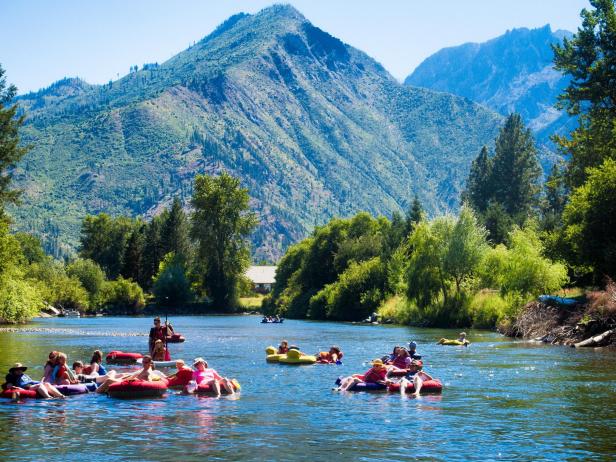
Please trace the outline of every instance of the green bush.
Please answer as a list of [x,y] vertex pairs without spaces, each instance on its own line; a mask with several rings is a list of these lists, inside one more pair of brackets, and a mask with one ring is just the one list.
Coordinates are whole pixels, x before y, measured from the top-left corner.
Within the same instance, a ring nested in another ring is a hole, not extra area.
[[91,307],[94,307],[98,305],[100,292],[105,282],[105,274],[98,264],[91,260],[87,259],[77,259],[66,266],[66,274],[71,278],[79,280],[84,289],[88,292]]
[[173,306],[181,305],[192,301],[194,297],[191,287],[191,283],[187,275],[187,271],[183,256],[177,256],[173,252],[166,255],[160,263],[158,272],[154,279],[153,290],[154,295],[158,304]]
[[[322,291],[323,295],[317,294],[314,306],[320,304],[320,310],[324,308],[327,319],[359,321],[366,318],[371,314],[376,311],[384,298],[386,279],[386,272],[378,256],[369,260],[359,263],[352,262],[347,270],[341,275],[338,281],[325,287]],[[311,298],[311,311],[313,305]]]
[[145,306],[145,299],[143,291],[137,283],[120,277],[115,281],[109,281],[104,284],[101,291],[101,303],[108,312],[113,313],[119,313],[140,314]]
[[37,315],[44,304],[41,295],[35,286],[22,279],[16,278],[4,278],[0,283],[0,322],[17,323],[24,322]]
[[57,308],[76,310],[83,312],[91,308],[89,295],[80,282],[76,277],[69,277],[66,273],[64,266],[60,262],[54,261],[49,257],[41,263],[35,263],[27,267],[26,276],[38,289],[45,302]]

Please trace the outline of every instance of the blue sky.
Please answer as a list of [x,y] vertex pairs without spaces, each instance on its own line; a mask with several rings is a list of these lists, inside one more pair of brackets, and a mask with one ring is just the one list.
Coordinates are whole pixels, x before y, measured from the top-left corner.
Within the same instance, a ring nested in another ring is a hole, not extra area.
[[[164,61],[206,35],[229,16],[241,11],[253,13],[274,3],[270,0],[230,1],[216,0],[108,0],[104,1],[50,0],[1,0],[0,15],[3,19],[0,29],[0,62],[7,72],[8,81],[17,84],[20,93],[38,89],[67,76],[78,76],[91,83],[102,83],[128,73],[130,65]],[[316,25],[374,57],[397,78],[402,80],[424,59],[441,48],[471,41],[480,42],[497,36],[514,27],[538,27],[550,23],[553,29],[565,29],[575,31],[580,23],[578,12],[589,4],[587,0],[352,0],[288,0],[293,5]]]

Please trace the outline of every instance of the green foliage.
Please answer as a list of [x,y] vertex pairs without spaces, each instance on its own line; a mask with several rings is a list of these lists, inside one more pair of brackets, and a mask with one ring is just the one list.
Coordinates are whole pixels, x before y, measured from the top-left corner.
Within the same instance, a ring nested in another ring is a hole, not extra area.
[[463,203],[465,202],[472,206],[477,212],[484,213],[493,196],[492,174],[493,162],[489,155],[488,148],[483,146],[478,157],[472,162],[465,190],[462,194],[461,198]]
[[101,305],[108,311],[112,313],[117,312],[123,313],[128,312],[132,314],[140,314],[145,306],[145,299],[143,291],[139,285],[132,281],[120,277],[114,281],[109,281],[104,284],[101,290]]
[[80,254],[82,258],[92,260],[98,264],[104,270],[108,277],[115,278],[120,275],[124,264],[124,254],[126,250],[127,243],[137,224],[134,220],[126,217],[121,217],[113,218],[103,212],[97,216],[87,216],[83,221],[81,233],[81,245]]
[[99,298],[101,290],[106,281],[104,273],[98,264],[91,260],[85,259],[77,259],[66,265],[66,274],[73,279],[77,279],[88,293],[90,303],[90,307],[96,307],[99,303]]
[[490,240],[495,243],[503,242],[506,233],[512,223],[523,226],[539,203],[539,181],[541,173],[533,137],[529,129],[526,129],[519,114],[510,114],[495,141],[495,154],[493,158],[489,157],[487,148],[484,146],[472,165],[467,184],[467,188],[462,197],[480,216],[488,231]]
[[45,302],[57,308],[61,308],[69,310],[77,310],[83,312],[88,310],[90,306],[90,298],[88,292],[86,291],[77,277],[72,277],[67,274],[62,263],[52,260],[49,256],[43,262],[30,265],[26,270],[26,276],[38,289]]
[[429,222],[420,223],[408,240],[413,250],[407,270],[407,296],[421,308],[433,306],[437,296],[442,297],[443,304],[455,311],[461,309],[460,305],[465,287],[471,285],[487,246],[485,238],[486,232],[478,223],[471,209],[464,206],[457,220],[450,217],[441,217]]
[[4,69],[0,65],[0,218],[4,216],[5,212],[5,207],[7,204],[16,203],[20,194],[18,190],[11,188],[11,184],[15,167],[22,157],[28,152],[29,148],[20,143],[20,139],[19,130],[25,119],[25,115],[17,116],[18,105],[12,103],[17,91],[14,85],[7,85]]
[[503,319],[511,313],[511,305],[497,292],[487,290],[483,290],[476,293],[469,302],[469,315],[472,320],[472,326],[478,328],[493,328]]
[[524,229],[515,228],[509,236],[510,248],[500,245],[488,251],[483,260],[481,274],[484,287],[499,289],[503,296],[518,294],[524,298],[532,297],[545,293],[551,293],[561,288],[568,281],[566,268],[563,264],[551,261],[543,256],[543,246],[535,230],[531,226]]
[[183,256],[171,252],[164,257],[159,266],[159,270],[157,274],[154,278],[153,291],[157,303],[161,305],[172,306],[179,306],[185,303],[192,301],[194,297],[191,287],[191,283],[187,275],[188,270]]
[[0,322],[17,323],[25,322],[36,316],[44,304],[40,293],[36,287],[28,281],[20,278],[10,277],[0,277]]
[[601,166],[587,170],[588,178],[583,185],[574,190],[566,207],[563,217],[565,224],[565,239],[573,253],[575,262],[580,265],[587,265],[593,267],[597,276],[616,278],[616,160],[606,159]]
[[290,317],[321,319],[355,320],[375,311],[389,290],[388,263],[381,257],[390,257],[394,243],[403,239],[404,220],[400,216],[397,223],[398,228],[392,231],[392,224],[383,217],[376,219],[364,212],[349,219],[333,219],[327,225],[317,228],[310,237],[291,247],[279,263],[272,293],[264,302],[264,310]]
[[377,310],[384,296],[386,277],[383,264],[378,256],[369,260],[361,262],[352,262],[348,268],[340,275],[337,281],[324,287],[323,289],[310,299],[308,317],[319,319],[348,320],[355,321],[364,319]]
[[249,199],[248,190],[240,187],[240,180],[223,172],[218,178],[198,175],[195,179],[194,191],[191,203],[193,208],[191,235],[198,244],[198,265],[195,270],[200,276],[202,285],[216,308],[224,310],[232,309],[238,306],[238,280],[249,264],[249,244],[247,240],[257,223],[256,216],[249,211]]
[[579,187],[587,180],[589,167],[599,167],[605,159],[616,159],[616,84],[616,65],[616,12],[613,0],[591,0],[590,4],[595,9],[583,9],[581,13],[582,25],[572,39],[565,39],[562,45],[553,46],[555,68],[571,78],[570,84],[559,97],[560,107],[566,109],[570,115],[577,115],[578,127],[571,133],[569,138],[561,137],[554,138],[564,153],[570,155],[566,175],[570,188]]
[[31,234],[19,232],[14,234],[15,239],[18,241],[23,255],[23,263],[26,264],[39,263],[45,260],[47,256],[46,255],[39,238]]

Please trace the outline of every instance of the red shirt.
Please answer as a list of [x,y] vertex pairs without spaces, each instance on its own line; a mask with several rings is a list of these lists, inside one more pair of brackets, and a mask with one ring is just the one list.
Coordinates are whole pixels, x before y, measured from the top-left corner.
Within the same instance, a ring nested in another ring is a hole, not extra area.
[[363,381],[367,383],[376,383],[385,380],[387,372],[387,370],[385,367],[377,368],[374,367],[369,370],[363,375]]

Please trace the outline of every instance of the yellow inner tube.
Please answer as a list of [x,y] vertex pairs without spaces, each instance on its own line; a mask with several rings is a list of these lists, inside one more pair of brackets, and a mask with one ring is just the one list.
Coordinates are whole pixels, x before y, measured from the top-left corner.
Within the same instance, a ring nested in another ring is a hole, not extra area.
[[297,350],[290,350],[285,357],[279,359],[280,364],[299,364],[297,365],[306,364],[315,364],[317,359],[316,356],[310,355],[305,355]]
[[265,350],[266,354],[266,361],[270,363],[279,362],[280,359],[286,357],[286,354],[277,354],[277,350],[276,348],[272,346],[268,346]]
[[438,343],[438,344],[445,345],[460,346],[467,345],[471,342],[462,342],[456,339],[451,339],[441,338]]

